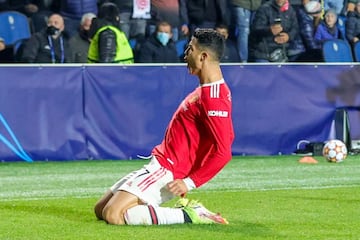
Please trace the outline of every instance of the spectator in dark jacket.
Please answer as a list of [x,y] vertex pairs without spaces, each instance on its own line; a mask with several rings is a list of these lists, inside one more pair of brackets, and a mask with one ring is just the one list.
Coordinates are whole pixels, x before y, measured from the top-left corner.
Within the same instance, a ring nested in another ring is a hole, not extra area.
[[229,25],[229,18],[230,14],[228,11],[228,6],[227,1],[223,0],[180,0],[180,8],[182,12],[186,9],[186,13],[179,13],[184,17],[183,22],[189,27],[190,31],[190,37],[196,28],[215,28],[215,25],[219,23]]
[[355,6],[355,7],[354,11],[349,12],[347,18],[348,18],[346,24],[346,37],[349,42],[353,45],[359,41],[360,37],[360,1],[358,1]]
[[281,52],[281,56],[287,55],[287,51],[289,46],[289,42],[295,37],[298,31],[298,24],[295,11],[289,3],[288,0],[271,0],[264,3],[256,12],[252,26],[250,36],[250,56],[252,60],[257,62],[280,61],[284,61],[286,57],[282,57],[277,59],[271,59],[270,55],[274,55],[275,52]]
[[226,25],[222,24],[218,24],[217,26],[216,24],[215,30],[225,37],[225,47],[223,56],[221,60],[222,64],[223,63],[240,62],[240,59],[238,51],[236,46],[232,39],[229,38],[229,29]]
[[21,60],[22,62],[31,63],[71,63],[71,51],[68,43],[68,39],[63,36],[64,27],[64,21],[61,15],[57,14],[53,14],[48,18],[47,28],[37,33],[33,34],[31,38],[27,41],[24,47]]
[[47,26],[47,21],[49,16],[54,13],[58,13],[59,11],[57,0],[34,0],[33,3],[37,5],[38,9],[37,13],[33,13],[31,17],[31,21],[33,26],[33,32],[38,32],[40,31]]
[[97,5],[97,0],[61,0],[60,3],[60,13],[64,18],[66,29],[67,34],[71,37],[75,34],[76,34],[78,29],[79,23],[84,13],[92,13],[97,14],[98,10]]
[[38,12],[38,7],[35,2],[36,1],[24,0],[4,0],[0,1],[0,11],[17,11],[22,13],[28,16],[29,17],[33,14],[37,12]]
[[72,61],[75,63],[87,63],[88,61],[87,57],[90,44],[90,34],[89,34],[92,21],[92,19],[96,17],[96,15],[92,13],[88,13],[84,14],[81,20],[79,28],[78,33],[73,36],[69,41],[71,49],[72,55]]
[[314,0],[310,0],[297,10],[297,14],[299,26],[299,30],[302,43],[304,47],[304,51],[299,58],[295,61],[302,62],[317,62],[322,61],[321,46],[319,42],[315,40],[314,35],[318,25],[321,19],[322,10],[321,5],[318,1]]
[[146,41],[142,43],[140,49],[138,53],[137,62],[142,63],[176,63],[180,62],[174,41],[172,39],[172,27],[168,22],[164,21],[160,21],[156,26],[156,30]]

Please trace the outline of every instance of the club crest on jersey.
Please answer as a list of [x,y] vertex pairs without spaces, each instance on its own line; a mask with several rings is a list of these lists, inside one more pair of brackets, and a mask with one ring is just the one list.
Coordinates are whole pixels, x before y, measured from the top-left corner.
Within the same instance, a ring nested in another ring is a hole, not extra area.
[[208,112],[208,116],[213,117],[228,117],[228,111],[214,110],[209,110]]

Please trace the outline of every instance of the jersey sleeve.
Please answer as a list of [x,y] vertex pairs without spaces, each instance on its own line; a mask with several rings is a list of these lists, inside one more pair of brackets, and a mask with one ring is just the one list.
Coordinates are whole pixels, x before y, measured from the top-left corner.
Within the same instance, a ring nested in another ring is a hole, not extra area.
[[194,169],[189,176],[194,182],[197,188],[210,180],[231,160],[232,156],[231,146],[234,138],[234,134],[231,113],[231,98],[230,91],[224,91],[228,89],[225,87],[222,98],[213,98],[208,94],[203,94],[202,101],[202,120],[205,130],[208,134],[208,138],[210,148],[208,152],[201,161],[202,165]]

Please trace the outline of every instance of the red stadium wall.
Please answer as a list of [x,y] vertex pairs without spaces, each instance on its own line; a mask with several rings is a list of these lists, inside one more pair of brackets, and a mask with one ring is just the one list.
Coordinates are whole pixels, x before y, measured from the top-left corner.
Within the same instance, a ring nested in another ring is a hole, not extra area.
[[[106,159],[132,159],[139,155],[148,155],[154,145],[158,144],[161,140],[172,114],[186,94],[198,85],[197,78],[188,74],[185,65],[163,66],[130,66],[58,65],[2,65],[0,71],[0,160],[7,161]],[[260,155],[291,154],[300,140],[317,141],[328,140],[336,109],[341,108],[349,109],[351,136],[356,139],[360,139],[360,114],[358,110],[360,103],[360,92],[359,65],[266,65],[250,64],[248,65],[222,65],[224,76],[232,90],[233,118],[236,137],[233,146],[233,155]]]

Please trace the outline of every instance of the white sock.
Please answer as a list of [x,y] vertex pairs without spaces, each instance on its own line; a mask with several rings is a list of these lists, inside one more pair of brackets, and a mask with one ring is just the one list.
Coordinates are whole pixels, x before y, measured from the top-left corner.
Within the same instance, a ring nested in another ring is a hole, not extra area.
[[125,214],[125,222],[129,225],[153,225],[151,224],[157,225],[172,224],[185,223],[184,216],[182,209],[178,208],[155,207],[148,205],[139,205],[134,207],[127,210]]

